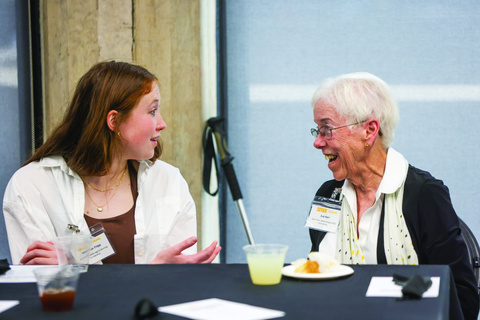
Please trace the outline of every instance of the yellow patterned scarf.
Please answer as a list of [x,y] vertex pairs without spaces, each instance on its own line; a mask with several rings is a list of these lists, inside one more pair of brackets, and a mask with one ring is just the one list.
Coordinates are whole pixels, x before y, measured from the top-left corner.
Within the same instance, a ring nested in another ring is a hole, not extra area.
[[[404,188],[403,184],[395,193],[385,195],[384,201],[385,211],[384,225],[379,227],[384,227],[384,243],[386,259],[388,264],[399,264],[418,265],[418,258],[412,243],[403,214],[402,207]],[[365,264],[365,258],[358,239],[355,217],[351,210],[346,198],[342,196],[343,197],[339,231],[337,237],[337,243],[338,249],[336,259],[343,264]]]

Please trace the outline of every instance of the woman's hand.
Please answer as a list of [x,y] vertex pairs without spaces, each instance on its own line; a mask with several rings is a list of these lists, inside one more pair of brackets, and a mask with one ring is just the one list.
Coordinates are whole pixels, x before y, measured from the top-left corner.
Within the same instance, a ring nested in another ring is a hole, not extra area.
[[201,263],[211,263],[215,258],[221,249],[221,247],[217,246],[217,241],[214,241],[210,246],[203,250],[195,254],[191,255],[183,255],[182,251],[194,245],[197,241],[197,237],[191,237],[169,248],[158,253],[154,260],[149,263],[152,264],[178,264]]
[[55,248],[54,244],[52,242],[48,242],[36,241],[31,245],[27,248],[27,252],[19,262],[26,265],[53,265],[58,264],[57,254]]

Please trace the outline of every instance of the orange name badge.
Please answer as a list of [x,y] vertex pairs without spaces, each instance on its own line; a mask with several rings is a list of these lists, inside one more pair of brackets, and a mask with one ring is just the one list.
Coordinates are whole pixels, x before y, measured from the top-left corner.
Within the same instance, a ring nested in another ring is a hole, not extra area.
[[306,220],[305,227],[317,230],[328,232],[336,232],[339,224],[341,208],[341,202],[336,200],[320,197],[315,197],[314,201],[312,201],[310,212]]

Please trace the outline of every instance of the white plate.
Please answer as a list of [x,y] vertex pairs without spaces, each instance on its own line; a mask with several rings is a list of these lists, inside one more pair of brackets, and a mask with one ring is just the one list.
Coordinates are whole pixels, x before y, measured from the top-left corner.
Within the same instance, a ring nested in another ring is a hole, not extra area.
[[282,268],[282,274],[285,276],[301,279],[321,280],[328,279],[332,279],[342,277],[353,274],[354,270],[350,267],[345,265],[339,265],[333,272],[323,273],[296,273],[294,265],[290,265]]

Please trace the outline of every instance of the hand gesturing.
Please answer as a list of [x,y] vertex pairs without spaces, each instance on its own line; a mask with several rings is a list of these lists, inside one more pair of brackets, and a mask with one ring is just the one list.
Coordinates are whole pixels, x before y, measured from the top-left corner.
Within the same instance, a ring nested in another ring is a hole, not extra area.
[[191,237],[169,248],[158,253],[154,260],[149,263],[154,264],[178,264],[201,263],[211,263],[215,258],[221,249],[221,247],[217,246],[217,241],[212,242],[212,244],[203,250],[195,254],[190,255],[186,255],[182,254],[182,251],[194,245],[197,241],[197,237]]

